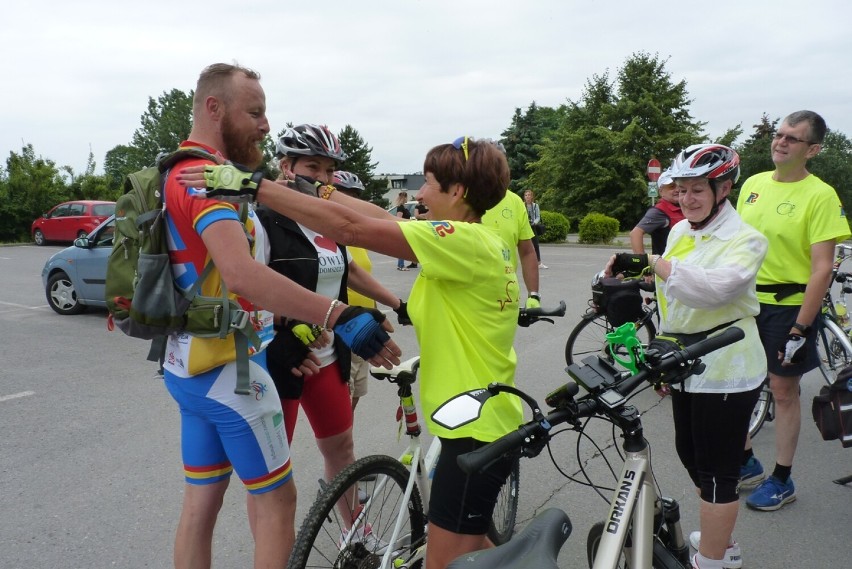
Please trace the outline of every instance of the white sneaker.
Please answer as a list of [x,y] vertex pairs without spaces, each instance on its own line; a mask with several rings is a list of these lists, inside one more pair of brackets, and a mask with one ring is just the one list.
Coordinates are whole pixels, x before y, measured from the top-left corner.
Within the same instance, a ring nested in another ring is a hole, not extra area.
[[546,265],[542,263],[539,263],[539,268],[542,269],[547,269],[550,268]]
[[[726,569],[741,569],[743,566],[741,548],[735,540],[733,544],[729,545],[725,552],[725,556],[722,560],[722,567]],[[696,531],[689,534],[689,540],[691,547],[697,552],[699,548],[701,533],[700,531]],[[693,566],[698,567],[695,563],[693,559]]]

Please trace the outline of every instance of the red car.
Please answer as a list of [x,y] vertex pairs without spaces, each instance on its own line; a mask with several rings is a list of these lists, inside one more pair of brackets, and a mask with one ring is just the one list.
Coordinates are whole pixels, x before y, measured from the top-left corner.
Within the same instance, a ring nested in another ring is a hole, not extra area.
[[115,202],[107,201],[81,200],[62,203],[56,206],[33,222],[31,229],[32,236],[37,245],[43,245],[50,241],[73,241],[79,237],[83,237],[87,235],[110,216],[114,214],[115,208]]

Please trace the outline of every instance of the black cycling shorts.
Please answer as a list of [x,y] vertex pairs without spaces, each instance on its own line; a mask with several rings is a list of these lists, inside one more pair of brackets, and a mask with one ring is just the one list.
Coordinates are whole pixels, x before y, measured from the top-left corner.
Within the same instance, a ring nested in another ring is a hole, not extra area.
[[790,306],[766,304],[760,304],[760,312],[756,319],[759,334],[767,357],[768,371],[773,374],[784,377],[794,377],[801,376],[819,366],[819,359],[816,342],[818,336],[817,321],[807,337],[804,349],[806,353],[803,361],[789,366],[782,366],[778,356],[779,347],[786,343],[792,326],[795,322],[801,306]]
[[513,461],[507,458],[501,459],[491,465],[482,473],[466,474],[462,472],[457,463],[457,456],[483,447],[486,443],[471,438],[453,439],[440,438],[442,446],[432,482],[428,517],[430,522],[441,528],[454,533],[474,535],[483,535],[487,533],[499,492],[510,473]]

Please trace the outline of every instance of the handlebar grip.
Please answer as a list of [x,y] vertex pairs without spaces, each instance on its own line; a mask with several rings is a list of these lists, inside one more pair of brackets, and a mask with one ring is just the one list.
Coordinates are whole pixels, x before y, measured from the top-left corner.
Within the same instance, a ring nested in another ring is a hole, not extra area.
[[556,308],[551,308],[547,309],[539,307],[537,308],[524,308],[523,310],[526,316],[530,318],[539,318],[549,316],[556,316],[561,317],[565,315],[567,309],[565,301],[561,300],[559,304]]
[[720,334],[713,336],[687,347],[680,352],[685,358],[690,360],[698,358],[708,353],[734,343],[744,338],[744,330],[735,326],[728,328]]
[[491,463],[506,454],[522,447],[528,438],[539,435],[544,429],[536,423],[535,425],[525,425],[478,449],[458,456],[457,463],[462,471],[469,474],[481,471]]

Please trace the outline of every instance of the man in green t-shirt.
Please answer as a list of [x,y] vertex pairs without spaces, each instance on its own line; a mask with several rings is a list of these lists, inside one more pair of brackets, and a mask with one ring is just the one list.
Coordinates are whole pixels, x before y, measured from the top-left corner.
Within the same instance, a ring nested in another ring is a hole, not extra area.
[[850,228],[835,190],[807,171],[807,162],[819,153],[827,128],[824,119],[812,111],[798,111],[787,116],[774,136],[771,149],[775,170],[754,175],[745,182],[739,196],[737,209],[743,219],[764,234],[769,241],[769,250],[757,276],[757,291],[761,309],[757,322],[768,361],[770,384],[776,404],[776,463],[772,474],[761,483],[764,476],[763,467],[753,454],[750,439],[746,444],[746,453],[741,473],[741,488],[759,485],[745,502],[753,509],[765,511],[776,510],[796,499],[795,488],[790,474],[801,425],[799,385],[802,375],[818,366],[816,335],[812,328],[820,312],[822,300],[830,284],[836,243],[850,237]]
[[516,270],[519,263],[527,293],[526,306],[530,308],[540,308],[539,277],[539,262],[532,240],[535,235],[530,225],[523,200],[511,190],[507,190],[504,198],[494,207],[486,211],[482,218],[482,224],[488,227],[494,227],[509,247],[512,266]]

